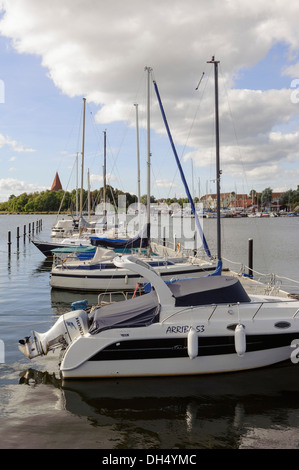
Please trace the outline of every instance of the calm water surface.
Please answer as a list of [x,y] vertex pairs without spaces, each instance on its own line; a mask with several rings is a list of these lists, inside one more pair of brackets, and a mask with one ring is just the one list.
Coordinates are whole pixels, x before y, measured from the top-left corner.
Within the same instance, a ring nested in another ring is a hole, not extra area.
[[[18,339],[30,334],[31,329],[46,331],[61,313],[68,312],[71,302],[87,297],[90,304],[96,302],[96,295],[51,291],[49,284],[49,272],[51,265],[28,239],[23,243],[23,226],[42,218],[43,230],[35,236],[47,240],[56,216],[0,216],[0,337],[5,347],[5,361],[0,366],[0,448],[77,448],[102,449],[220,449],[297,448],[299,444],[298,432],[299,420],[299,367],[289,363],[261,370],[230,374],[181,378],[136,379],[63,382],[59,377],[56,354],[30,361],[17,350]],[[249,219],[226,219],[222,220],[223,256],[228,266],[238,271],[241,265],[248,263],[248,238],[254,238],[254,269],[260,273],[275,273],[288,278],[283,280],[285,288],[290,288],[289,278],[299,281],[299,257],[298,242],[299,218]],[[204,220],[204,228],[211,250],[215,245],[215,220]],[[10,258],[7,251],[7,230],[12,232],[12,250]],[[18,252],[15,236],[19,225],[21,237]],[[294,283],[289,290],[298,292],[298,284]]]

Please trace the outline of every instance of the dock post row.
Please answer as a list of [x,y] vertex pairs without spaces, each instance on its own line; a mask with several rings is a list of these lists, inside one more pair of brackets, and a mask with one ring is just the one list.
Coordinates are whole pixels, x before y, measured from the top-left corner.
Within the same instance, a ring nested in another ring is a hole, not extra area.
[[[35,236],[34,235],[34,232],[39,233],[42,229],[42,220],[37,220],[36,223],[34,222],[28,224],[28,237],[30,241],[31,235]],[[11,238],[11,231],[8,231],[8,253],[10,256],[11,252],[11,247],[12,243]],[[19,250],[19,241],[21,237],[20,236],[20,229],[21,228],[17,227],[17,233],[16,237],[17,245],[17,250]],[[27,230],[26,225],[24,225],[23,230],[23,243],[27,242],[26,241],[27,235]]]

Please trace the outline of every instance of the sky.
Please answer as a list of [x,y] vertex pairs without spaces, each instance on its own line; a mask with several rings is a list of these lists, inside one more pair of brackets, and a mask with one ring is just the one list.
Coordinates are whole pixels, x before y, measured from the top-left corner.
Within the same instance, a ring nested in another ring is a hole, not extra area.
[[143,0],[26,0],[0,0],[0,201],[6,201],[10,196],[50,189],[57,171],[64,190],[72,190],[80,180],[76,168],[81,166],[83,98],[86,98],[84,185],[87,190],[89,172],[91,189],[99,189],[103,185],[104,131],[107,137],[106,158],[108,184],[127,192],[137,194],[137,129],[139,138],[141,194],[146,194],[147,146],[146,116],[147,82],[145,67],[151,67],[150,106],[151,194],[158,198],[181,197],[185,195],[151,81],[157,83],[173,139],[191,191],[197,196],[216,191],[215,147],[214,68],[209,62],[214,55],[219,64],[219,97],[221,192],[249,193],[253,189],[259,192],[269,186],[274,192],[296,189],[299,181],[299,5],[297,1],[268,0],[247,2],[243,0],[162,0],[150,2]]

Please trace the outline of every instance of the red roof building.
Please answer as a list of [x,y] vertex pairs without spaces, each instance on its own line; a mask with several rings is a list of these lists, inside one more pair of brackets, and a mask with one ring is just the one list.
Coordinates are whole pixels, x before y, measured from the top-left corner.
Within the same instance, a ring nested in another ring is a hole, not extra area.
[[51,191],[57,191],[62,189],[62,187],[61,182],[59,176],[57,171],[53,182],[51,187]]

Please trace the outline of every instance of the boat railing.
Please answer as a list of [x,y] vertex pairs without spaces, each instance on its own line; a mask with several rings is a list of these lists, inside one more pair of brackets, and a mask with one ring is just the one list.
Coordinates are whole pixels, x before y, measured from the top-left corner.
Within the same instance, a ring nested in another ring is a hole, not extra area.
[[240,268],[230,272],[246,281],[245,289],[249,288],[252,293],[259,294],[261,293],[270,296],[279,296],[299,299],[299,281],[273,273],[261,273],[245,265],[223,258],[227,263],[238,266]]
[[[120,300],[116,300],[115,296],[121,296],[122,298],[122,300],[128,300],[128,294],[130,293],[123,291],[110,291],[108,292],[104,292],[99,294],[98,297],[98,305],[101,306],[102,306],[114,303],[119,301]],[[104,300],[107,296],[108,300]]]
[[58,265],[60,265],[63,267],[67,267],[67,262],[69,262],[71,260],[78,260],[78,256],[77,258],[76,253],[74,250],[74,252],[66,254],[58,254],[54,253],[53,257],[52,266],[55,267]]
[[175,237],[172,239],[156,239],[152,240],[152,245],[153,251],[157,252],[159,255],[167,257],[175,257],[180,258],[194,259],[194,260],[198,259],[202,260],[202,259],[206,258],[203,248],[197,249],[195,243],[193,248],[186,248],[181,240]]
[[[208,317],[202,321],[210,322],[215,314],[220,310],[227,309],[228,319],[232,317],[232,315],[236,315],[236,321],[238,322],[242,321],[242,313],[240,310],[241,303],[239,302],[229,304],[225,303],[221,304],[214,304],[197,306],[203,308],[203,312],[207,307],[211,307],[211,311]],[[272,302],[276,304],[278,302],[274,299],[270,299],[265,301],[257,300],[250,303],[250,307],[254,307],[252,312],[246,312],[246,319],[244,316],[243,321],[247,320],[251,321],[255,320],[258,314],[263,308],[264,305],[267,305]],[[186,306],[178,311],[172,312],[167,316],[161,320],[161,324],[162,324],[170,320],[172,317],[186,313],[189,309],[191,311],[196,307],[192,306]],[[297,309],[293,316],[294,319],[299,313],[299,309]],[[200,313],[197,318],[200,320]],[[290,299],[290,303],[294,301]]]

